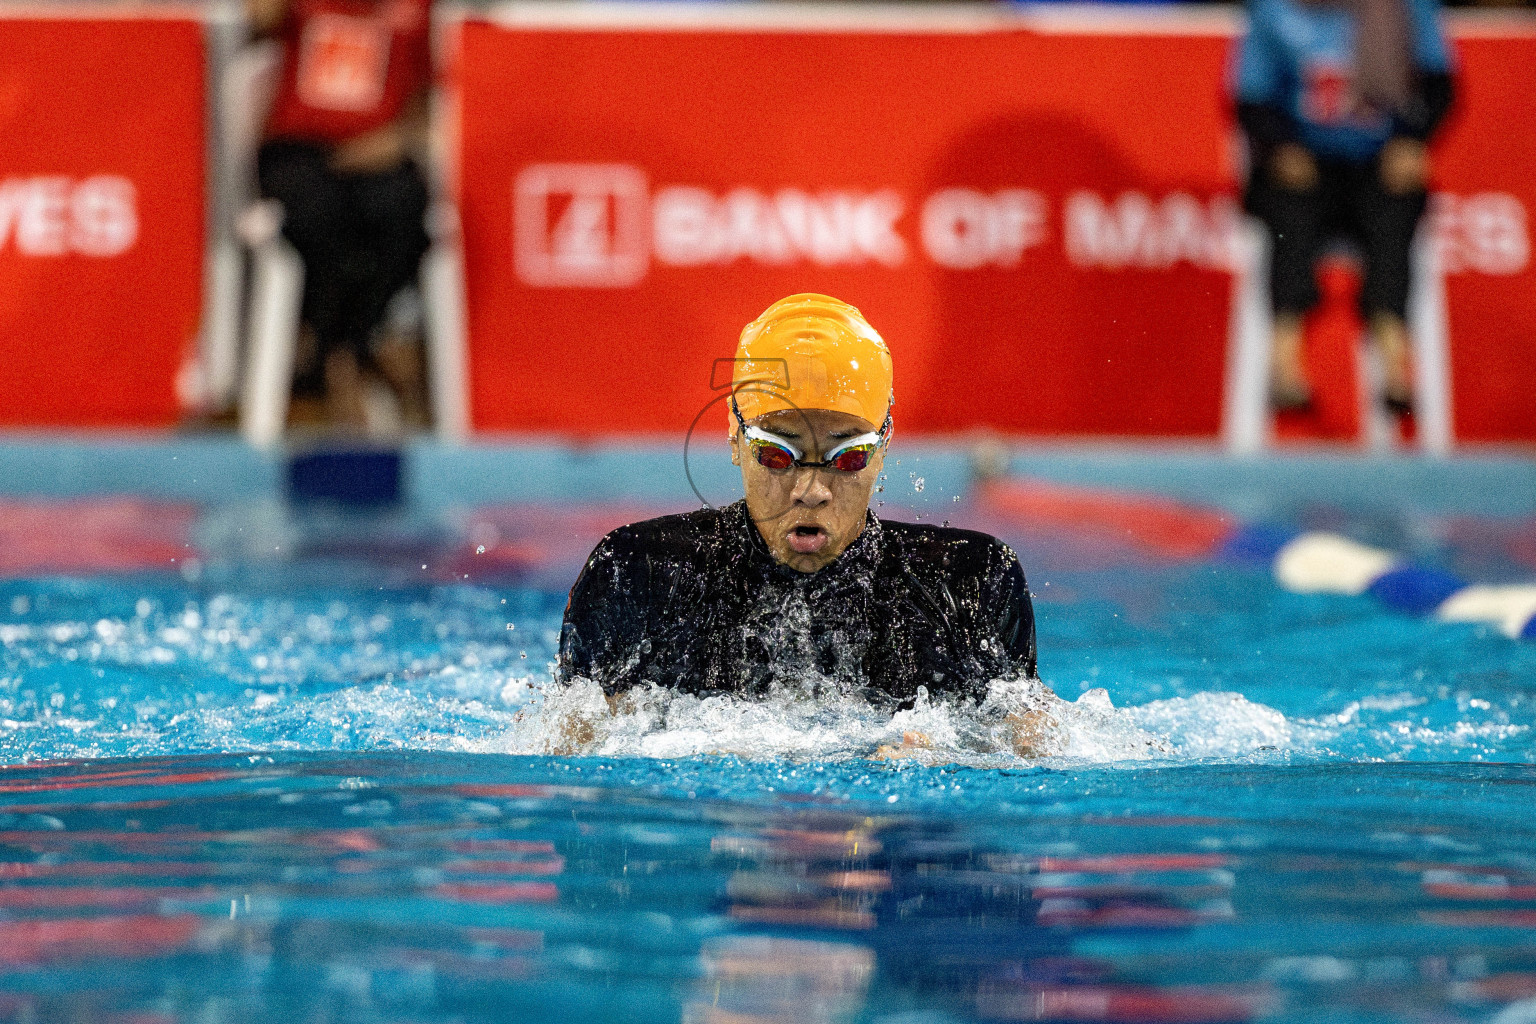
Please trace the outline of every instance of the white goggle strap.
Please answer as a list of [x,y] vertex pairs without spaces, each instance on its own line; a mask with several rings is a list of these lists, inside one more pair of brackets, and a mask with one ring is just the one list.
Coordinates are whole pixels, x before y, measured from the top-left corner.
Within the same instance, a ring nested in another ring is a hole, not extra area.
[[[880,432],[870,432],[844,441],[829,452],[822,461],[830,463],[847,450],[864,446],[877,447],[882,443],[885,435]],[[783,438],[754,426],[746,426],[746,438],[760,440],[775,444],[788,450],[796,461],[802,461],[804,454],[800,449]]]
[[748,425],[744,427],[745,436],[750,440],[762,440],[780,446],[791,452],[794,460],[798,461],[802,459],[804,454],[800,449],[783,438],[755,426]]
[[[847,440],[830,451],[822,461],[831,462],[846,450],[867,445],[878,447],[888,442],[893,426],[891,415],[888,411],[885,421],[879,429]],[[732,410],[746,438],[760,440],[779,445],[790,451],[795,461],[801,461],[805,455],[803,451],[783,438],[760,428],[748,425],[737,407],[734,396],[731,397]]]
[[878,431],[868,433],[846,440],[828,453],[823,461],[832,462],[843,452],[850,449],[865,446],[877,447],[882,443],[885,436],[883,432]]

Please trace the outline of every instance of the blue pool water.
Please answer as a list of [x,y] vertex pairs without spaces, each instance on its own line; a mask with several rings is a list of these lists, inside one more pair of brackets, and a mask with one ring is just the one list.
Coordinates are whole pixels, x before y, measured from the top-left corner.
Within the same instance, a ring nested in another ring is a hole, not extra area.
[[[1156,560],[1065,534],[1014,537],[1037,594],[1042,676],[1061,696],[1066,754],[1029,764],[979,742],[972,712],[938,702],[893,720],[856,705],[651,698],[635,713],[604,725],[580,757],[550,756],[558,717],[580,711],[585,694],[554,690],[548,674],[571,564],[483,563],[517,544],[476,533],[519,513],[429,521],[394,514],[355,519],[230,507],[197,516],[175,569],[14,573],[0,588],[0,932],[0,1019],[151,1021],[836,1021],[899,1024],[988,1021],[1536,1021],[1536,650],[1487,628],[1409,619],[1363,599],[1285,594],[1261,564]],[[1507,552],[1508,522],[1345,503],[1285,504],[1260,510],[1293,523],[1315,521],[1492,580],[1534,575]],[[911,728],[931,734],[941,763],[874,763],[863,756]]]

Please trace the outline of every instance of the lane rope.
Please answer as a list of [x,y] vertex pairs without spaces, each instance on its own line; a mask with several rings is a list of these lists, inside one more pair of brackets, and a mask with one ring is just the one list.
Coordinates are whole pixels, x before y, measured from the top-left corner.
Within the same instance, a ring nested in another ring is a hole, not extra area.
[[1169,560],[1215,559],[1271,565],[1276,582],[1289,592],[1369,596],[1398,611],[1448,622],[1492,624],[1511,639],[1536,639],[1536,583],[1495,585],[1472,583],[1444,570],[1416,563],[1393,551],[1368,546],[1336,533],[1237,523],[1217,510],[1157,496],[1015,478],[994,478],[979,484],[974,498],[982,511],[1028,531],[1057,530],[1106,541],[1147,556]]

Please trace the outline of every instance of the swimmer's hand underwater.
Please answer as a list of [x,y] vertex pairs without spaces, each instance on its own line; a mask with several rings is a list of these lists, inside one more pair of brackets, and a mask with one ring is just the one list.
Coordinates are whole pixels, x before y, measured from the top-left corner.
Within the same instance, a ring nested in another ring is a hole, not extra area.
[[569,707],[555,720],[553,726],[553,738],[549,745],[548,753],[557,756],[571,756],[591,752],[599,741],[599,727],[607,720],[622,714],[634,713],[636,707],[632,697],[628,693],[605,695],[606,708]]
[[[570,756],[591,752],[598,744],[607,721],[622,715],[634,714],[639,708],[631,693],[606,696],[604,707],[570,707],[553,721],[553,737],[547,752],[557,756]],[[1060,723],[1047,709],[1038,707],[1011,711],[1002,721],[1001,738],[1009,751],[1026,760],[1035,760],[1064,752],[1064,743]],[[883,761],[915,759],[929,765],[948,763],[943,751],[935,747],[927,733],[914,730],[904,732],[899,744],[880,744],[868,757],[872,760]],[[1047,699],[1053,702],[1060,700],[1047,692]]]
[[[1027,760],[1035,760],[1061,753],[1065,747],[1060,732],[1060,723],[1044,708],[1011,712],[1004,721],[1004,735],[1012,753]],[[916,759],[930,765],[944,763],[928,735],[919,731],[904,732],[900,744],[881,744],[870,756],[871,760],[886,761],[908,759]]]

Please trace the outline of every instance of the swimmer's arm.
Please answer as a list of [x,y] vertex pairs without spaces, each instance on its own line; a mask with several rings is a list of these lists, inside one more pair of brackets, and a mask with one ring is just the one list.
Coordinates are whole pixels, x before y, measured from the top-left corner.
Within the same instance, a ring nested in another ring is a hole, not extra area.
[[[999,553],[1000,563],[989,576],[990,587],[984,587],[983,614],[990,614],[990,631],[994,642],[1000,645],[1009,669],[1018,677],[1038,680],[1036,629],[1032,601],[1023,569],[1012,550],[1004,546]],[[1060,725],[1047,708],[1057,698],[1049,688],[1039,685],[1038,693],[1042,706],[1016,708],[1005,719],[1008,741],[1019,756],[1032,759],[1061,752]]]
[[623,667],[636,661],[628,652],[637,651],[643,639],[643,616],[635,606],[637,589],[620,546],[611,534],[593,551],[570,592],[562,623],[556,677],[566,687],[581,679],[594,681],[603,687],[606,707],[573,705],[553,723],[549,753],[562,757],[588,752],[597,744],[604,720],[616,714]]
[[593,713],[569,712],[556,721],[548,753],[557,756],[568,756],[589,752],[597,741],[600,727],[604,720],[633,710],[633,703],[627,694],[607,694],[605,698],[606,707]]
[[635,557],[622,530],[610,534],[593,551],[570,592],[561,629],[558,676],[564,682],[581,677],[598,681],[609,696],[628,690],[638,678],[651,610],[649,568],[643,556]]
[[1009,675],[1026,678],[1037,678],[1037,649],[1035,619],[1031,597],[1024,572],[1015,552],[1000,544],[983,582],[979,630],[1001,653],[1003,664],[999,667]]

